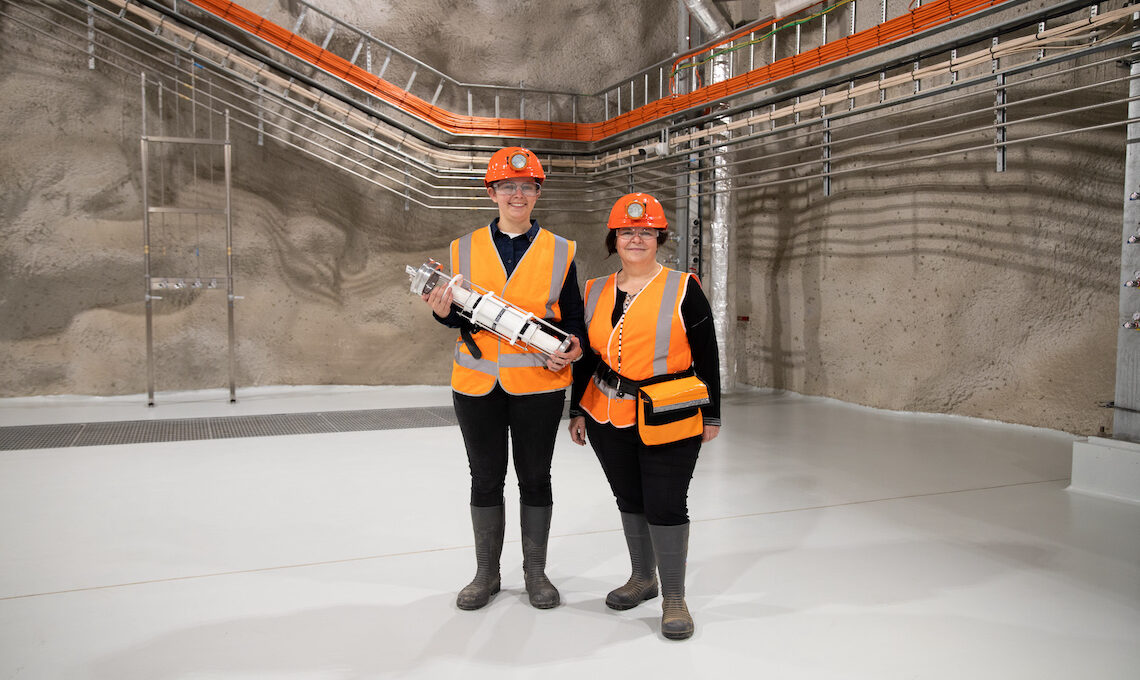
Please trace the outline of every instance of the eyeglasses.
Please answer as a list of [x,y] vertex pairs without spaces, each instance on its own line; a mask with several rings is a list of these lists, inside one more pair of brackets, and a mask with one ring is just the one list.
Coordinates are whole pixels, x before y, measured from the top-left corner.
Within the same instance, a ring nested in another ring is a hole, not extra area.
[[616,229],[617,237],[626,240],[630,240],[637,236],[644,241],[655,240],[659,230],[648,228],[638,228],[626,227]]
[[500,192],[509,195],[513,195],[517,190],[521,190],[522,194],[529,197],[538,195],[540,187],[538,183],[532,182],[500,181],[493,185],[496,192]]

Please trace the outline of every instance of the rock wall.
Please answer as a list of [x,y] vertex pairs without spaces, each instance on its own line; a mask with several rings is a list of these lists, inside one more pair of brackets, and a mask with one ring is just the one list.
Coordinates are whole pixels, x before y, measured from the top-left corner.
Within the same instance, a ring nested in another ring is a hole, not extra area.
[[[89,72],[84,54],[62,48],[14,21],[0,23],[0,122],[9,133],[0,153],[6,179],[0,192],[0,396],[139,393],[146,390],[139,79],[101,66]],[[431,256],[446,262],[449,241],[494,217],[491,210],[431,211],[271,142],[260,147],[251,132],[234,129],[233,188],[236,313],[236,383],[240,386],[275,384],[447,384],[453,333],[435,322],[419,300],[407,292],[406,264],[417,266]],[[615,3],[335,3],[321,5],[463,80],[510,84],[550,79],[547,86],[587,91],[672,53],[677,18],[654,3],[629,0]],[[228,380],[227,323],[224,291],[187,289],[162,291],[154,306],[156,386],[159,391],[224,386]],[[224,274],[224,230],[215,219],[152,218],[152,273]],[[224,186],[217,157],[165,164],[160,200],[167,205],[222,206]],[[581,271],[602,273],[598,219],[549,213],[540,204],[534,216],[563,235],[596,246],[582,249]],[[282,2],[269,11],[270,18],[290,26],[298,8]],[[540,44],[558,47],[535,59]],[[627,35],[642,36],[631,48]]]
[[[883,408],[954,413],[1090,433],[1111,423],[1111,413],[1094,405],[1113,394],[1124,133],[1116,129],[1011,148],[1007,173],[994,173],[992,154],[970,153],[837,177],[829,198],[811,181],[736,193],[734,250],[737,315],[735,359],[740,383],[828,396]],[[10,21],[0,21],[0,122],[6,131],[0,165],[0,396],[140,393],[146,388],[138,79],[103,69],[88,72],[83,54],[59,48]],[[238,131],[234,143],[235,278],[237,295],[237,384],[446,384],[452,337],[407,290],[403,266],[446,256],[447,242],[493,216],[487,211],[427,211],[359,179]],[[562,3],[508,2],[328,3],[328,8],[460,79],[590,91],[669,55],[676,39],[675,3],[641,0],[612,3],[581,0]],[[227,382],[225,295],[215,291],[169,291],[155,305],[158,390],[218,388]],[[165,224],[153,234],[168,267],[216,272],[224,259],[216,248],[217,224]],[[537,218],[578,243],[581,279],[613,269],[601,246],[603,215],[546,213],[540,199]],[[185,164],[167,179],[179,201],[220,201],[215,162],[198,167]],[[296,8],[279,2],[270,17],[288,26]],[[762,167],[763,159],[737,156],[742,173]]]
[[[995,172],[996,151],[989,149],[889,165],[834,177],[831,196],[824,196],[821,179],[740,194],[737,225],[738,315],[749,319],[737,324],[738,368],[741,381],[889,409],[970,415],[1091,434],[1111,425],[1111,411],[1096,404],[1113,399],[1125,131],[1119,127],[1008,146],[1006,172]],[[865,163],[888,163],[946,150],[950,145],[981,146],[993,143],[992,128],[954,139],[923,143],[925,137],[955,131],[956,126],[905,129],[922,121],[918,114],[888,117],[890,110],[836,135],[836,141],[888,126],[900,131],[861,145],[876,154]],[[1122,109],[1107,108],[1010,128],[1010,139],[1031,137],[1124,118]],[[1028,118],[1077,103],[1052,99],[1038,107],[1016,109],[1017,118]],[[1127,90],[1107,88],[1094,95],[1081,93],[1081,104],[1121,99]],[[961,129],[992,123],[989,112],[962,120]],[[962,113],[961,104],[948,98],[938,115]],[[1015,98],[1030,99],[1043,91],[1021,88]],[[836,148],[836,153],[852,153],[860,144]]]

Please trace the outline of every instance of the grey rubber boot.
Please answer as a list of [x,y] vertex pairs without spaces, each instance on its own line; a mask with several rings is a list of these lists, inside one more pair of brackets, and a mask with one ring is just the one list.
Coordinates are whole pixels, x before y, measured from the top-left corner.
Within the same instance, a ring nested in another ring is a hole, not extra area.
[[684,600],[686,563],[689,533],[689,523],[673,526],[664,526],[650,525],[650,531],[659,569],[662,595],[662,633],[667,639],[681,640],[690,638],[694,631],[694,624]]
[[477,565],[477,572],[473,581],[459,592],[456,603],[458,608],[464,610],[473,610],[481,608],[488,604],[492,596],[500,591],[500,561],[505,529],[505,509],[502,505],[489,507],[470,506],[474,534]]
[[534,608],[547,609],[559,606],[560,596],[558,591],[545,575],[547,548],[552,511],[552,506],[537,507],[520,504],[520,514],[523,552],[523,565],[525,584],[530,603]]
[[647,600],[657,597],[659,589],[656,568],[656,562],[648,524],[644,514],[629,513],[621,512],[621,519],[631,561],[631,576],[626,584],[610,592],[606,598],[606,604],[609,608],[617,610],[628,610]]

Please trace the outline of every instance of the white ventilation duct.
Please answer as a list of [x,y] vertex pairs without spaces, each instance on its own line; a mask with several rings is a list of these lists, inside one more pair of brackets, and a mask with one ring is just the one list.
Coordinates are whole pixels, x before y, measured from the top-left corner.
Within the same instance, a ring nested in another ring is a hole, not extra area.
[[785,17],[800,11],[815,4],[819,4],[819,0],[776,0],[774,6],[774,13],[777,18]]
[[719,9],[714,6],[711,0],[683,0],[689,12],[700,24],[703,30],[712,38],[718,38],[727,34],[732,28],[730,24]]
[[[720,379],[722,391],[729,392],[735,388],[735,343],[732,334],[734,329],[730,321],[735,318],[735,303],[731,298],[730,233],[730,221],[733,208],[731,197],[732,179],[727,157],[730,134],[711,135],[710,159],[713,167],[713,194],[711,198],[709,229],[709,272],[706,278],[714,324],[721,351]],[[686,7],[710,38],[719,38],[728,34],[732,27],[721,11],[712,4],[711,0],[684,0]],[[710,84],[726,80],[732,76],[727,55],[721,54],[713,58]],[[730,121],[727,116],[715,120],[722,125]]]

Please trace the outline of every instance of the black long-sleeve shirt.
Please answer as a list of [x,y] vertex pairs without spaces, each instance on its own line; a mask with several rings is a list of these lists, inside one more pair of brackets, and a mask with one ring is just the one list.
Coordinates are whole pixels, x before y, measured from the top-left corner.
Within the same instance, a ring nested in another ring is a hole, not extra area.
[[[720,425],[720,401],[719,356],[715,330],[713,323],[711,307],[700,286],[690,282],[681,304],[681,313],[693,361],[694,373],[707,385],[711,403],[702,407],[703,421],[709,425]],[[586,351],[582,358],[574,364],[574,381],[571,392],[570,411],[571,417],[586,415],[580,406],[580,401],[590,380],[600,361],[600,357],[587,344],[583,345]],[[616,326],[621,316],[624,303],[627,294],[619,288],[616,292],[614,308],[611,313],[611,323]],[[598,309],[594,313],[604,313],[604,310]]]
[[[560,321],[550,323],[563,331],[577,335],[584,349],[588,344],[584,320],[584,304],[577,279],[576,264],[571,261],[567,275],[560,293],[558,302],[562,317]],[[509,278],[539,232],[540,226],[536,220],[531,220],[531,228],[523,234],[513,237],[501,231],[498,226],[499,218],[495,218],[490,224],[492,239],[508,277]],[[461,315],[453,306],[447,317],[441,317],[433,313],[437,321],[452,328],[466,328],[472,332],[479,331],[478,327]]]

